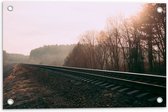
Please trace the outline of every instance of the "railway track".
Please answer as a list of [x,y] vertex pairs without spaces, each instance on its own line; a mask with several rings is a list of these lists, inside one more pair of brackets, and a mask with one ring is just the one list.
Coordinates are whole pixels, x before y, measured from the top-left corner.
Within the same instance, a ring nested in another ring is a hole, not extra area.
[[95,85],[97,87],[99,87],[111,90],[111,91],[115,91],[129,95],[140,99],[144,99],[149,102],[153,103],[157,103],[157,98],[160,97],[163,99],[162,105],[160,106],[165,106],[166,104],[166,76],[153,75],[149,74],[142,74],[136,73],[122,72],[105,70],[89,69],[84,68],[68,67],[55,67],[57,66],[40,65],[26,64],[24,65],[30,66],[39,67],[43,69],[51,70],[58,73],[59,72],[63,75],[71,78],[78,81],[81,81]]

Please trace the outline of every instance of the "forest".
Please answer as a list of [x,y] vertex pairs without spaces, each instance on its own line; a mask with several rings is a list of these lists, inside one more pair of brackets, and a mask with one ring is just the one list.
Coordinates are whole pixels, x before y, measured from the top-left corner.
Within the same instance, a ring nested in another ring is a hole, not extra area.
[[42,47],[41,47],[31,50],[29,58],[30,63],[34,63],[33,62],[40,64],[44,64],[53,65],[61,66],[65,63],[64,62],[65,59],[72,50],[74,48],[75,44],[71,44],[73,45],[46,45]]
[[[65,58],[64,66],[69,66],[87,68],[96,69],[111,70],[124,71],[140,73],[145,73],[165,75],[166,73],[166,4],[145,4],[140,12],[136,15],[129,18],[126,18],[122,16],[114,17],[110,17],[107,19],[106,26],[103,30],[99,31],[95,31],[93,30],[84,32],[80,36],[80,40],[69,55]],[[162,8],[162,12],[157,12],[157,7]]]

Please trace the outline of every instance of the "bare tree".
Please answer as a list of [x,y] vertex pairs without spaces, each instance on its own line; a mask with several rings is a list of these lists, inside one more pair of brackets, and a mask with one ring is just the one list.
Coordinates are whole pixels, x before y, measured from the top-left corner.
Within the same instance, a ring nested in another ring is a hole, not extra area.
[[[75,66],[79,66],[91,68],[98,68],[103,69],[118,70],[136,72],[149,73],[165,74],[166,70],[166,26],[165,27],[166,21],[166,8],[165,4],[147,4],[144,8],[140,13],[130,18],[124,18],[120,16],[116,18],[117,17],[112,17],[108,18],[106,25],[106,29],[102,31],[98,32],[94,31],[88,31],[81,35],[81,39],[78,45],[74,49],[72,53],[69,56],[68,60],[74,60],[70,66],[74,65]],[[163,11],[162,13],[156,13],[157,7],[162,7]]]

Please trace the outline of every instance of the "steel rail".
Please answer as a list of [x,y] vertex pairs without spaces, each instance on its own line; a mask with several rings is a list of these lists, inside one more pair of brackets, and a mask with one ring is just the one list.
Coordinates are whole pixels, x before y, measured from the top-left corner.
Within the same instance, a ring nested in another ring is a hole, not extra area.
[[[149,74],[145,74],[125,72],[113,71],[105,70],[89,69],[85,68],[67,67],[61,66],[61,67],[45,65],[25,64],[28,65],[37,66],[41,68],[48,69],[65,73],[82,77],[99,78],[97,79],[104,80],[110,82],[114,82],[119,84],[127,86],[131,86],[135,88],[146,89],[148,91],[159,94],[165,94],[166,92],[166,76],[162,76]],[[154,81],[160,82],[160,84],[159,84],[155,82],[151,82]],[[150,82],[148,81],[146,81],[146,79],[151,80]],[[106,75],[109,74],[111,75]]]

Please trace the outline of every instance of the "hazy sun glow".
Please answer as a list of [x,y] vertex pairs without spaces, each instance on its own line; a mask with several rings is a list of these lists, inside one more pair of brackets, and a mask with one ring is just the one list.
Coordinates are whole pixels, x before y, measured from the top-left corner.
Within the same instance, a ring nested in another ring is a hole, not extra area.
[[142,8],[142,4],[137,4],[135,5],[129,5],[131,6],[128,5],[124,7],[125,6],[121,7],[121,8],[123,12],[123,14],[127,17],[129,17],[137,14]]
[[[141,9],[143,4],[137,3],[125,3],[103,2],[4,2],[3,5],[3,49],[10,53],[16,53],[29,54],[32,49],[45,45],[66,44],[70,44],[77,43],[79,39],[79,35],[84,32],[90,30],[100,30],[104,28],[107,18],[111,16],[124,15],[127,17],[129,17],[137,13]],[[13,5],[13,11],[8,11],[7,8],[9,5]]]

